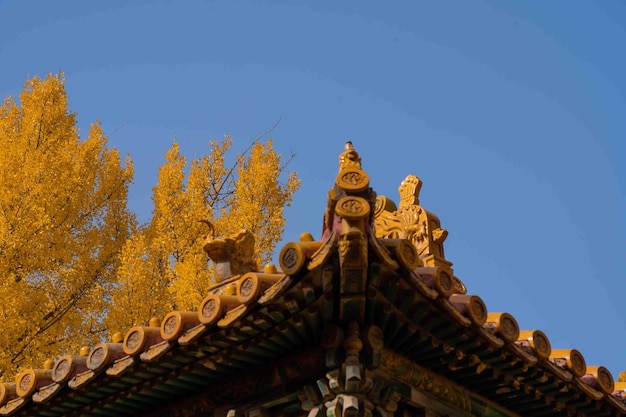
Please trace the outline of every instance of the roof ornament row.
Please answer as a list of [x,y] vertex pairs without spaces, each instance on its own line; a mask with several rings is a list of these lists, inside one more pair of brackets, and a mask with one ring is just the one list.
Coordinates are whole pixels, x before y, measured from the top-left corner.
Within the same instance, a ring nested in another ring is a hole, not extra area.
[[413,244],[425,268],[436,268],[440,276],[450,281],[454,293],[465,294],[467,290],[461,280],[454,276],[451,262],[445,259],[443,244],[448,235],[448,231],[442,227],[439,218],[433,213],[425,209],[419,205],[419,198],[422,182],[417,176],[409,175],[401,182],[398,190],[400,197],[399,207],[390,199],[384,196],[377,196],[374,217],[374,228],[377,238],[406,239]]

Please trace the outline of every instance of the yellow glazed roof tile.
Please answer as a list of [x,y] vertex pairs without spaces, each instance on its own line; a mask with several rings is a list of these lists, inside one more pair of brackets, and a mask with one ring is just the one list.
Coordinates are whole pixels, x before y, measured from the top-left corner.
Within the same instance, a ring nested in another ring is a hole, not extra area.
[[[444,243],[447,233],[436,216],[419,206],[420,179],[409,175],[399,188],[400,205],[373,192],[357,151],[348,143],[339,159],[340,170],[329,194],[320,242],[305,232],[300,241],[286,244],[279,255],[281,270],[272,265],[260,272],[250,260],[250,235],[245,232],[230,238],[207,237],[204,247],[218,267],[218,281],[195,311],[173,311],[145,326],[134,327],[111,341],[100,343],[78,355],[64,355],[42,369],[26,369],[16,376],[15,382],[0,383],[0,415],[21,416],[43,414],[48,416],[105,414],[134,415],[149,411],[154,403],[170,406],[163,398],[171,394],[181,401],[201,397],[209,409],[216,409],[245,394],[216,387],[225,378],[234,383],[252,384],[250,370],[275,375],[266,381],[267,390],[276,383],[279,362],[284,381],[297,381],[300,376],[290,374],[291,359],[317,379],[314,369],[346,360],[348,370],[359,372],[349,361],[366,360],[434,398],[440,398],[414,376],[405,376],[404,371],[427,373],[436,380],[448,381],[450,387],[470,390],[468,400],[478,402],[508,416],[541,414],[546,416],[575,415],[621,416],[626,414],[625,388],[621,375],[617,383],[603,366],[588,366],[582,354],[575,349],[553,349],[548,336],[539,330],[520,330],[514,315],[489,311],[480,296],[468,294],[465,285],[454,273],[451,263],[444,256]],[[317,394],[305,388],[288,403],[302,402],[302,407],[324,408],[324,396],[335,398],[330,390]],[[243,259],[231,260],[237,245],[249,249]],[[401,362],[405,368],[385,367],[384,358]]]

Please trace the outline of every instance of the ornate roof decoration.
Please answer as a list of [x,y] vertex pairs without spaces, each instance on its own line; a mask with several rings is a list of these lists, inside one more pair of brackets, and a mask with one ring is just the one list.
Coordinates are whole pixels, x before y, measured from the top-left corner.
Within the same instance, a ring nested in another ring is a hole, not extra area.
[[254,246],[255,240],[253,234],[247,230],[243,230],[234,236],[223,238],[216,238],[214,227],[209,221],[202,221],[210,228],[210,232],[205,238],[204,249],[214,264],[216,280],[218,284],[225,279],[234,275],[238,275],[259,270],[255,259]]
[[389,416],[436,415],[512,417],[521,416],[626,416],[626,382],[616,381],[604,366],[587,366],[583,355],[575,349],[552,349],[548,336],[539,330],[520,330],[514,316],[505,312],[489,312],[479,296],[470,295],[445,258],[443,243],[447,235],[438,218],[419,205],[420,179],[410,175],[401,183],[399,206],[383,196],[376,197],[355,147],[348,142],[339,158],[339,171],[328,195],[320,241],[304,232],[298,242],[287,243],[279,254],[280,270],[272,264],[259,271],[253,260],[254,237],[245,230],[235,236],[216,239],[211,225],[204,247],[215,264],[217,282],[195,311],[173,311],[145,326],[134,327],[108,341],[47,362],[41,369],[27,369],[17,375],[15,381],[0,383],[0,416],[201,416],[228,417],[303,416]]

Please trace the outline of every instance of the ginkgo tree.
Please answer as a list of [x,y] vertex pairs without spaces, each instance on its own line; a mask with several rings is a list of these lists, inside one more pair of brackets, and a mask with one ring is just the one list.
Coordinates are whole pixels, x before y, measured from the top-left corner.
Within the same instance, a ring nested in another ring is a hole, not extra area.
[[82,345],[92,345],[134,325],[147,323],[152,316],[162,317],[171,310],[195,309],[213,282],[210,262],[202,247],[202,240],[209,230],[202,221],[211,221],[219,235],[225,236],[247,229],[255,234],[259,266],[270,259],[284,227],[283,211],[301,184],[295,174],[286,172],[287,163],[274,149],[271,140],[261,142],[265,134],[254,140],[244,152],[237,156],[232,155],[233,141],[228,135],[222,142],[210,141],[208,153],[187,163],[176,142],[168,151],[153,190],[154,209],[149,223],[140,226],[127,206],[129,188],[133,178],[133,166],[129,157],[123,160],[116,149],[110,147],[99,123],[93,123],[84,139],[79,134],[75,114],[69,110],[63,74],[28,80],[18,100],[8,96],[0,108],[0,297],[0,318],[3,328],[0,334],[0,380],[10,379],[22,367],[41,367],[45,360],[67,353],[76,353]]
[[158,181],[153,190],[154,211],[150,223],[128,240],[122,252],[118,284],[112,292],[110,310],[105,320],[110,332],[121,331],[135,325],[146,324],[152,316],[161,317],[172,309],[191,310],[196,308],[214,281],[211,269],[207,267],[208,258],[202,247],[202,240],[209,230],[200,220],[211,221],[219,235],[228,236],[246,228],[254,234],[257,263],[262,265],[270,260],[276,243],[280,240],[284,224],[283,211],[301,184],[295,173],[286,173],[285,168],[289,160],[281,163],[281,155],[275,152],[271,139],[264,143],[257,139],[230,165],[225,164],[227,154],[232,148],[232,139],[227,135],[223,142],[211,141],[209,154],[193,160],[189,167],[176,142],[167,152],[165,163],[160,167]]
[[79,136],[75,114],[69,111],[64,78],[61,74],[42,79],[36,77],[26,82],[18,101],[11,97],[6,98],[0,108],[0,257],[0,318],[2,325],[0,336],[0,375],[11,374],[20,367],[38,363],[74,346],[97,341],[102,335],[106,296],[115,280],[119,253],[132,229],[134,217],[127,208],[128,187],[133,177],[133,167],[129,160],[123,161],[117,150],[107,147],[107,139],[98,123],[92,124],[85,139]]

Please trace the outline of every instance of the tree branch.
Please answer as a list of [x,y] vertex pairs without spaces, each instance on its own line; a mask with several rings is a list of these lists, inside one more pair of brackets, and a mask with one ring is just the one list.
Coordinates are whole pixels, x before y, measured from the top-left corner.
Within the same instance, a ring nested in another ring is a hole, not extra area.
[[[210,206],[213,207],[218,200],[218,196],[219,196],[228,179],[233,176],[234,170],[239,166],[240,158],[236,161],[228,172],[224,177],[214,196],[213,200]],[[274,125],[261,134],[256,137],[248,146],[241,155],[246,155],[250,150],[256,144],[264,137],[270,133],[278,126],[282,119],[282,117],[278,117],[280,118],[274,123]]]

